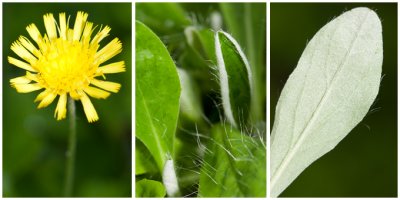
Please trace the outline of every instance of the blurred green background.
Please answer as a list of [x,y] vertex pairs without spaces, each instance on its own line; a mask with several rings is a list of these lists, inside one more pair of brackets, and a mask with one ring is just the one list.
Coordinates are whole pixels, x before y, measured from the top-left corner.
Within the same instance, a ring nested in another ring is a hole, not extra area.
[[376,11],[382,22],[383,29],[384,55],[381,87],[378,96],[367,117],[357,126],[353,130],[336,148],[311,165],[282,193],[280,197],[397,197],[397,3],[391,3],[359,3],[271,3],[270,47],[271,51],[270,75],[271,129],[274,121],[275,109],[280,93],[288,77],[295,67],[307,43],[319,29],[332,19],[347,10],[360,6],[367,7]]
[[57,20],[59,12],[64,12],[71,17],[70,26],[73,26],[77,11],[86,11],[89,15],[88,20],[97,25],[108,25],[112,28],[110,35],[101,42],[102,47],[116,37],[121,39],[124,51],[107,62],[125,61],[127,71],[123,73],[107,75],[107,80],[118,82],[122,84],[121,90],[117,94],[113,94],[106,100],[91,99],[100,117],[98,122],[89,124],[84,114],[81,102],[76,101],[77,109],[77,151],[75,169],[75,179],[74,196],[89,197],[131,197],[131,191],[131,73],[131,3],[3,3],[3,10],[3,197],[52,197],[61,196],[64,185],[65,156],[68,134],[68,118],[58,122],[53,116],[56,105],[56,101],[46,108],[38,110],[36,105],[33,101],[40,92],[34,92],[26,94],[17,93],[15,89],[10,87],[9,80],[15,77],[24,75],[25,71],[7,63],[7,56],[18,58],[10,49],[11,44],[21,35],[30,38],[25,29],[30,23],[35,23],[43,35],[44,33],[43,15],[50,12],[54,14]]

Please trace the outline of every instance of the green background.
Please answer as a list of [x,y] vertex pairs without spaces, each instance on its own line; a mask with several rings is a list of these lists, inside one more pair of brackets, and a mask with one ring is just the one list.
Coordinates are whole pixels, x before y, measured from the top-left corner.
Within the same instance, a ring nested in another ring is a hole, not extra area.
[[39,91],[26,94],[17,93],[15,89],[10,87],[9,80],[15,77],[24,75],[25,71],[8,63],[7,56],[19,57],[9,49],[13,41],[17,40],[20,34],[30,38],[25,29],[30,23],[35,23],[43,35],[44,33],[43,15],[50,12],[58,19],[58,13],[63,12],[71,16],[70,26],[73,26],[77,11],[86,11],[89,15],[88,20],[97,25],[108,25],[112,28],[109,36],[99,45],[103,46],[117,36],[122,42],[124,51],[107,62],[114,62],[122,60],[126,62],[126,72],[122,73],[107,75],[107,80],[118,82],[122,84],[121,90],[117,93],[104,100],[90,98],[100,117],[98,122],[89,124],[84,114],[81,102],[77,101],[77,146],[76,169],[74,195],[85,197],[131,197],[131,191],[131,55],[131,3],[7,3],[3,3],[3,10],[3,196],[8,197],[52,197],[61,196],[64,185],[65,156],[68,134],[68,118],[58,122],[53,116],[56,105],[56,101],[44,109],[36,109],[38,104],[33,102]]
[[361,6],[368,7],[376,11],[382,22],[383,29],[384,55],[381,87],[378,96],[367,117],[357,126],[351,132],[334,150],[328,153],[305,170],[280,196],[285,197],[397,197],[397,191],[397,4],[393,3],[360,4],[336,3],[271,3],[271,22],[270,31],[271,35],[270,44],[271,53],[270,84],[271,116],[270,120],[272,129],[276,105],[281,91],[288,77],[295,67],[307,43],[319,29],[332,19],[347,10]]

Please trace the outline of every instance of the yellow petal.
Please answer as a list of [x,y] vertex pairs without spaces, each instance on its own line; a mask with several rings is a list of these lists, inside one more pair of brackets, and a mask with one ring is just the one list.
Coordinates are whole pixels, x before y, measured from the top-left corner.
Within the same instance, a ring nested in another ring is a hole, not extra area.
[[24,76],[30,80],[37,82],[38,82],[38,75],[37,74],[33,74],[27,71],[26,74],[26,76]]
[[49,44],[50,44],[50,41],[47,35],[45,33],[42,39],[40,43],[39,41],[39,48],[41,52],[46,52],[46,54],[50,51],[51,47]]
[[57,114],[57,120],[60,120],[65,118],[66,116],[67,111],[66,107],[67,101],[67,94],[65,94],[67,93],[61,94],[59,99],[57,105],[54,115],[55,118]]
[[46,107],[53,102],[57,95],[56,93],[50,92],[42,99],[42,100],[38,106],[39,109],[42,108]]
[[97,69],[97,72],[99,75],[111,73],[116,73],[125,72],[125,66],[124,61],[119,61],[121,62],[116,62],[102,66]]
[[106,37],[107,37],[109,32],[110,32],[111,28],[107,26],[105,26],[104,29],[101,29],[101,27],[98,33],[97,33],[91,42],[91,44],[97,44]]
[[29,39],[23,36],[20,36],[19,40],[23,46],[31,52],[32,52],[35,57],[39,57],[41,54],[39,50],[29,41]]
[[40,32],[36,26],[36,25],[32,23],[33,24],[28,25],[26,28],[27,31],[33,40],[37,43],[39,43],[41,40],[41,36]]
[[80,92],[81,97],[80,99],[82,103],[84,110],[86,116],[89,123],[97,121],[99,118],[95,109],[89,98],[84,92]]
[[90,96],[96,98],[106,99],[110,94],[110,93],[100,89],[93,87],[88,86],[88,87],[83,90]]
[[31,84],[18,84],[12,85],[16,88],[17,92],[22,93],[27,93],[38,90],[42,89],[42,85],[41,87],[38,83],[35,83]]
[[74,41],[78,41],[80,38],[82,33],[83,27],[86,22],[88,15],[88,14],[81,11],[80,10],[77,14],[76,21],[75,19],[73,38]]
[[55,20],[52,13],[48,13],[43,16],[45,27],[47,34],[48,38],[51,40],[57,38],[57,32],[56,27]]
[[37,81],[37,75],[35,74],[33,74],[29,72],[27,72],[25,76],[15,77],[17,78],[10,79],[11,86],[13,86],[13,87],[17,84],[27,84],[31,82],[32,81],[38,82]]
[[65,13],[60,13],[59,15],[60,31],[59,29],[60,38],[64,39],[64,40],[68,39],[66,38],[67,30],[66,17]]
[[28,71],[37,72],[31,65],[19,60],[12,57],[8,57],[8,61],[9,63],[14,65],[20,68],[24,69]]
[[117,38],[114,39],[99,51],[95,54],[95,58],[98,62],[98,64],[99,64],[103,63],[116,55],[122,51],[122,45],[119,39]]
[[67,34],[67,39],[68,41],[72,41],[73,36],[74,32],[73,29],[68,29]]
[[43,91],[36,97],[37,98],[33,101],[35,102],[42,101],[44,98],[45,97],[47,96],[50,91],[51,90],[47,89]]
[[14,85],[19,84],[27,84],[31,82],[31,80],[25,76],[21,76],[16,78],[10,79],[11,86],[15,87],[14,86]]
[[119,90],[121,86],[119,83],[112,82],[99,80],[95,79],[94,78],[91,82],[91,84],[92,84],[102,89],[112,92],[117,93]]
[[34,64],[37,60],[37,58],[32,55],[20,42],[16,41],[11,46],[11,50],[15,52],[18,56],[26,61],[27,61],[32,64],[33,62]]
[[90,39],[92,32],[93,23],[89,22],[86,22],[86,24],[83,32],[82,35],[81,41],[85,44],[89,44],[90,40]]

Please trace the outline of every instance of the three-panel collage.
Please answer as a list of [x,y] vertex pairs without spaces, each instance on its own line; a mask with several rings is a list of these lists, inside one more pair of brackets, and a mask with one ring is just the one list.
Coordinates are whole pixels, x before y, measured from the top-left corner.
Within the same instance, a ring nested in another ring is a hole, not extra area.
[[52,2],[3,0],[1,9],[2,45],[2,87],[1,188],[2,198],[253,198],[261,199],[278,198],[398,198],[398,149],[398,0],[380,2],[341,1],[319,2],[289,2],[262,0],[251,2],[213,1],[119,1],[68,1]]

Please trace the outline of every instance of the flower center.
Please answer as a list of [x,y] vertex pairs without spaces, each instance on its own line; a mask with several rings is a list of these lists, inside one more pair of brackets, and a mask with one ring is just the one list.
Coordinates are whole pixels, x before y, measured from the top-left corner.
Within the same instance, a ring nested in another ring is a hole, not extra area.
[[89,85],[95,74],[99,64],[94,63],[96,50],[91,48],[88,44],[83,44],[78,41],[70,41],[58,38],[50,42],[46,42],[44,46],[40,48],[42,52],[42,54],[35,65],[36,69],[38,69],[38,78],[40,82],[47,86],[45,87],[59,94],[67,93],[78,90],[83,89]]

